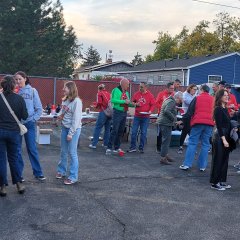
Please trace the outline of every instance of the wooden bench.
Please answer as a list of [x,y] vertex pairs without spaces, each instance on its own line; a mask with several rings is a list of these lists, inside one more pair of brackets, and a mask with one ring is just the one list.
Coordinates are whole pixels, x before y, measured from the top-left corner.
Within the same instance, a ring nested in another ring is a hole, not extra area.
[[38,125],[37,128],[37,133],[36,140],[38,144],[50,144],[50,136],[53,132],[53,130],[51,129],[41,129]]

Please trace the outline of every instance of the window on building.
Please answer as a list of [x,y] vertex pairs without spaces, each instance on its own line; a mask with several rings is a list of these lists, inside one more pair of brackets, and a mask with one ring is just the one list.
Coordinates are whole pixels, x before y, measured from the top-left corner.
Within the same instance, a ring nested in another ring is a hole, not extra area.
[[147,79],[147,83],[149,84],[153,84],[154,77],[152,76],[148,76]]
[[208,83],[212,83],[219,82],[222,80],[222,75],[208,75]]
[[171,80],[174,81],[177,79],[179,79],[179,78],[178,74],[171,74]]
[[164,75],[159,75],[158,78],[158,83],[161,84],[164,82]]

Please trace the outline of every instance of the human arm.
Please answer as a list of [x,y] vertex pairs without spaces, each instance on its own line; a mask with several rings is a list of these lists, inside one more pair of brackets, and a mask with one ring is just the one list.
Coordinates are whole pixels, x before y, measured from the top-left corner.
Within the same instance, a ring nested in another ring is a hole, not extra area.
[[34,121],[38,121],[40,118],[42,114],[42,104],[38,93],[36,89],[34,87],[33,89],[33,99],[34,113],[33,117]]
[[82,116],[82,101],[78,98],[77,97],[74,101],[72,109],[72,113],[73,111],[71,126],[68,133],[67,139],[70,140],[71,140],[73,135],[74,135],[77,129],[78,127],[79,129],[79,123],[81,122]]

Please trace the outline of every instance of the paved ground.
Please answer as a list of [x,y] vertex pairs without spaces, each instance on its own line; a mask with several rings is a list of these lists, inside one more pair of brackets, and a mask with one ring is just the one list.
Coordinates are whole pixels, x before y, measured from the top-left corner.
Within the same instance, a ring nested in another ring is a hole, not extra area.
[[[115,240],[119,239],[134,240],[200,240],[239,239],[240,230],[239,225],[240,219],[239,208],[240,186],[240,175],[237,175],[233,166],[239,159],[239,148],[232,154],[229,169],[229,182],[233,188],[222,192],[210,189],[209,180],[209,167],[203,174],[195,166],[191,171],[185,172],[178,168],[182,161],[184,155],[178,155],[175,148],[171,148],[170,154],[175,157],[176,161],[172,166],[163,166],[159,164],[159,156],[155,151],[155,128],[152,126],[149,132],[148,143],[144,154],[137,153],[127,154],[123,157],[115,156],[105,156],[104,150],[101,146],[96,150],[92,150],[87,147],[89,143],[88,137],[92,131],[92,127],[88,126],[83,128],[79,150],[80,164],[80,182],[73,186],[64,186],[61,180],[55,180],[55,169],[58,161],[59,151],[59,128],[55,129],[51,144],[47,146],[39,146],[42,165],[47,179],[45,183],[40,183],[33,178],[25,150],[24,151],[26,162],[25,176],[26,194],[18,195],[14,186],[10,185],[8,189],[8,196],[0,199],[0,240],[49,240],[53,239],[90,240]],[[127,149],[129,144],[124,143],[122,148]]]

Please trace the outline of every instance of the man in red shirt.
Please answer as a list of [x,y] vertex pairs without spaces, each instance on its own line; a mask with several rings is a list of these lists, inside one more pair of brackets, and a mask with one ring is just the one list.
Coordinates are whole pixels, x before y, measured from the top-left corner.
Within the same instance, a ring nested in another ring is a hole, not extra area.
[[[166,86],[167,88],[159,93],[156,100],[156,107],[158,111],[158,115],[160,113],[163,101],[169,97],[174,95],[174,89],[175,91],[174,83],[172,82],[168,82]],[[161,150],[161,133],[159,128],[158,127],[157,142],[157,148],[156,150],[159,154]]]
[[138,147],[140,153],[144,153],[144,146],[146,138],[148,125],[149,125],[149,120],[150,114],[154,111],[155,105],[155,101],[154,97],[151,92],[147,89],[147,86],[145,82],[141,82],[139,86],[139,91],[135,93],[132,99],[132,101],[136,106],[134,118],[132,128],[131,140],[131,144],[130,148],[127,152],[136,152],[136,143],[139,127],[141,134],[140,138],[139,149]]
[[101,131],[104,125],[105,131],[104,129],[103,145],[106,146],[107,146],[109,140],[110,134],[111,121],[111,117],[107,116],[104,111],[107,107],[111,97],[109,92],[106,91],[105,86],[104,84],[101,84],[98,86],[97,101],[94,106],[95,108],[99,109],[99,112],[98,119],[97,119],[94,131],[92,142],[89,146],[89,148],[96,149],[96,146],[98,142]]

